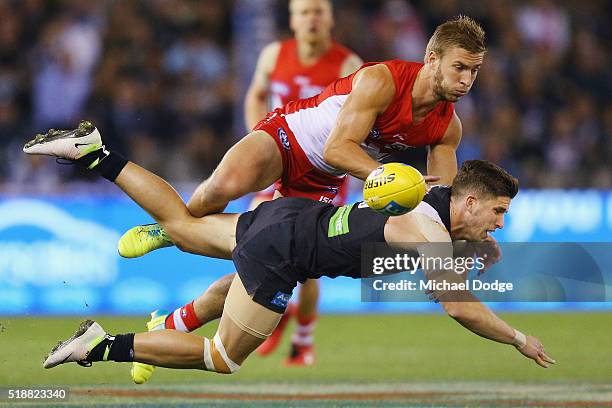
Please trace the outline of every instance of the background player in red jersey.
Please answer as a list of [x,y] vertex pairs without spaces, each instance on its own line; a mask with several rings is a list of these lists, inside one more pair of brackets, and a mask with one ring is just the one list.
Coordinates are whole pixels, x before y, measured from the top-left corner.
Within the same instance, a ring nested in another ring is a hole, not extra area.
[[[429,146],[426,182],[439,180],[450,185],[457,172],[456,150],[461,138],[461,124],[452,105],[471,89],[485,55],[484,32],[477,22],[462,15],[437,27],[427,46],[423,64],[398,60],[367,64],[354,74],[333,82],[318,96],[290,103],[272,112],[228,151],[214,173],[197,188],[188,203],[189,212],[196,217],[222,211],[230,201],[251,192],[260,191],[281,178],[280,194],[331,202],[347,173],[363,180],[376,167],[383,154],[416,146]],[[162,247],[174,245],[187,252],[198,252],[187,230],[178,228],[167,231],[156,224],[136,227],[126,233],[120,242],[120,254],[132,258]],[[177,310],[161,322],[161,328],[175,328],[188,332],[222,315],[217,300],[227,294],[233,276],[229,275],[209,288],[203,296]]]
[[[329,84],[340,77],[346,76],[357,70],[363,62],[359,57],[333,40],[331,34],[333,23],[332,6],[330,0],[293,0],[289,2],[290,18],[290,27],[294,34],[294,38],[269,44],[260,53],[254,75],[245,98],[245,121],[249,132],[272,110],[295,100],[311,97],[320,93]],[[295,315],[297,323],[292,339],[291,353],[285,363],[295,365],[310,365],[314,363],[313,334],[316,321],[319,292],[318,280],[309,280],[300,286],[297,307],[290,306],[275,331],[257,351],[262,357],[274,351],[291,316]],[[249,207],[254,208],[263,201],[272,199],[279,182],[256,194]],[[338,194],[341,202],[346,198],[346,181]]]

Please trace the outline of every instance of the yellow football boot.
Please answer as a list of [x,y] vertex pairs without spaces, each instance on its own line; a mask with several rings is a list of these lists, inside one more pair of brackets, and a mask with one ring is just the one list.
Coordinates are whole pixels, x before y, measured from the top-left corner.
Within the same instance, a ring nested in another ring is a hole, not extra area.
[[154,250],[162,248],[169,247],[174,245],[170,238],[159,224],[150,224],[133,227],[122,235],[118,243],[118,251],[121,256],[127,258],[134,258],[142,256]]
[[[157,366],[136,362],[134,361],[130,372],[133,381],[137,384],[142,384],[149,380]],[[169,312],[161,310],[157,310],[151,313],[151,320],[146,325],[148,331],[165,330],[165,319]]]

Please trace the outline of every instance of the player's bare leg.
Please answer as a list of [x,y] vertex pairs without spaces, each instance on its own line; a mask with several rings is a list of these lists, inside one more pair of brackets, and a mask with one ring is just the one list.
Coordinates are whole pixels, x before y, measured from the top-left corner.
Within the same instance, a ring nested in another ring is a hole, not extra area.
[[315,280],[307,280],[300,287],[297,307],[295,312],[296,324],[292,338],[290,355],[285,362],[287,365],[306,366],[312,365],[315,361],[314,346],[314,329],[316,324],[319,293],[319,283]]
[[[209,346],[214,347],[215,340],[201,337],[191,333],[186,333],[174,330],[161,330],[136,334],[134,340],[134,361],[161,367],[174,368],[181,368],[204,369],[221,373],[232,373],[231,368],[218,352],[212,351],[211,358],[214,364],[214,369],[205,366],[204,358],[205,352],[205,342],[209,342]],[[218,336],[230,361],[240,366],[244,361],[264,340],[244,331],[234,323],[231,319],[222,317],[216,336]]]
[[[279,178],[282,171],[282,160],[273,139],[263,131],[257,131],[248,135],[229,150],[211,177],[197,188],[188,205],[190,212],[200,217],[207,212],[222,210],[230,200],[237,198],[249,192],[261,189],[272,183]],[[155,330],[166,328],[189,332],[212,320],[219,318],[223,310],[223,302],[234,275],[230,274],[220,279],[195,301],[187,304],[166,316],[166,311],[154,311],[147,325],[148,330]],[[119,249],[122,255],[136,256],[148,251],[148,248],[163,247],[176,243],[182,250],[192,250],[184,243],[165,238],[168,234],[170,239],[181,232],[164,231],[158,225],[136,227],[127,232],[119,242]],[[135,363],[131,371],[132,380],[139,384],[146,382],[152,376],[155,366]]]
[[129,161],[115,180],[115,184],[127,194],[159,223],[179,248],[183,251],[217,258],[230,259],[235,242],[235,228],[239,214],[216,214],[203,218],[197,218],[192,216],[179,195],[168,183],[158,176]]
[[97,172],[117,185],[158,222],[163,225],[184,250],[205,256],[230,259],[235,243],[235,230],[239,214],[217,214],[204,218],[193,217],[179,195],[165,180],[141,167],[104,148],[99,132],[91,123],[83,121],[77,129],[61,131],[52,130],[44,135],[38,135],[24,146],[24,153],[38,155],[48,155],[76,162],[84,167]]
[[212,213],[223,211],[229,201],[239,198],[251,192],[259,191],[269,186],[282,176],[282,160],[275,141],[265,131],[259,130],[249,134],[231,148],[225,155],[219,165],[208,179],[199,185],[188,202],[187,206],[192,215],[199,217]]
[[[201,218],[196,218],[191,215],[178,195],[174,191],[174,200],[168,200],[172,188],[160,178],[132,163],[128,163],[114,182],[134,199],[146,197],[146,201],[141,200],[141,205],[165,230],[183,251],[211,256],[229,258],[235,243],[235,226],[238,218],[238,214],[215,214]],[[208,289],[197,306],[201,318],[196,318],[195,303],[186,305],[168,317],[164,311],[152,312],[151,319],[145,327],[152,333],[164,328],[183,328],[185,332],[221,316],[223,306],[233,275],[229,275],[219,280]],[[149,380],[155,369],[154,365],[135,362],[130,372],[133,381],[139,385]],[[204,231],[214,238],[212,243],[205,237],[199,239],[199,234]],[[229,221],[233,222],[233,228],[229,232],[224,223]],[[157,192],[151,196],[146,195],[148,190]],[[138,180],[147,181],[139,184]],[[169,211],[167,207],[175,209]]]
[[109,336],[97,323],[89,321],[84,323],[73,337],[61,343],[50,352],[44,363],[44,368],[51,368],[63,363],[76,362],[82,365],[89,365],[96,361],[132,361],[171,368],[192,368],[223,373],[235,373],[244,361],[268,336],[281,318],[280,314],[267,309],[253,301],[247,293],[240,279],[235,277],[225,302],[225,309],[218,329],[213,339],[204,338],[193,334],[170,330],[163,330],[144,333]]
[[[230,201],[252,192],[258,191],[268,186],[282,176],[282,159],[275,141],[265,132],[260,130],[250,133],[237,143],[227,152],[218,166],[209,178],[200,184],[188,202],[187,207],[192,216],[198,217],[222,211]],[[170,232],[160,228],[158,224],[147,225],[135,227],[126,232],[119,241],[119,251],[122,256],[131,258],[141,256],[153,250],[174,245],[182,249],[181,242],[176,242],[175,238]]]

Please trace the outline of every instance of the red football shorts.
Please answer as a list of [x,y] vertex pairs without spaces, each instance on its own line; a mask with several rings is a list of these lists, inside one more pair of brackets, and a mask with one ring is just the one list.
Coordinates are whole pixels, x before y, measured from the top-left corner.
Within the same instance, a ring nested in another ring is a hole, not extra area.
[[277,190],[285,197],[304,197],[319,201],[331,203],[338,193],[346,178],[345,176],[339,177],[333,176],[318,169],[313,166],[302,149],[283,116],[279,113],[273,111],[255,126],[253,130],[262,130],[275,140],[282,158],[283,168],[283,174],[280,180],[275,185]]

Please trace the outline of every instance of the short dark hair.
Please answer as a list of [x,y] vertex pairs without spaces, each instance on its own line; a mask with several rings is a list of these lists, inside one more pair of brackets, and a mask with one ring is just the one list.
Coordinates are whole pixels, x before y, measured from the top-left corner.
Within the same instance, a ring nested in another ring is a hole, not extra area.
[[465,194],[469,191],[473,191],[485,195],[496,197],[500,196],[514,198],[518,192],[518,180],[501,167],[489,161],[483,160],[467,160],[462,165],[452,184],[452,195],[456,196]]
[[451,20],[446,21],[438,26],[427,44],[425,59],[431,50],[442,57],[449,48],[456,47],[462,48],[471,53],[476,54],[486,52],[485,39],[485,33],[479,23],[467,16],[461,15]]

